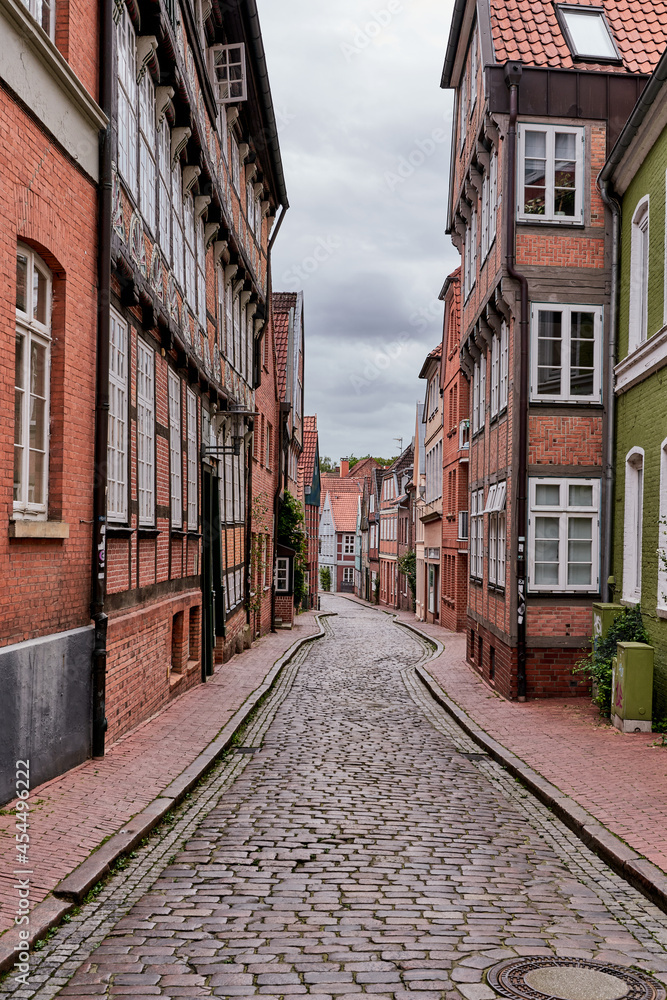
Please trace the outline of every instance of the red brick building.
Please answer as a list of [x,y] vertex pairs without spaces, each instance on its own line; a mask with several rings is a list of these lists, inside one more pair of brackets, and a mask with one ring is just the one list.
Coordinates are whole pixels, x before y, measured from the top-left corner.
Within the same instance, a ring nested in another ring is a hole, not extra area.
[[[344,474],[340,476],[332,475],[322,475],[320,485],[319,564],[321,568],[328,567],[331,575],[331,592],[354,593],[354,583],[357,527],[363,491],[363,482],[350,478]],[[347,462],[341,462],[340,470],[345,474],[348,470]]]
[[459,350],[460,332],[460,269],[456,269],[446,280],[440,295],[444,305],[444,318],[440,378],[443,417],[442,456],[443,467],[442,498],[441,604],[440,624],[454,632],[466,629],[468,585],[468,477],[469,455],[469,404],[468,381],[461,367]]
[[441,362],[442,344],[440,343],[427,355],[419,375],[426,383],[425,400],[421,417],[423,425],[423,454],[424,486],[419,495],[416,514],[422,525],[420,540],[423,544],[423,558],[417,563],[417,572],[420,577],[419,586],[420,601],[419,614],[422,620],[440,622],[442,583],[441,553],[443,500],[443,404],[441,388]]
[[407,486],[412,480],[414,450],[412,442],[393,463],[379,472],[380,487],[378,529],[379,527],[378,550],[379,574],[379,604],[395,608],[403,607],[412,609],[412,602],[404,575],[399,571],[398,560],[408,550],[410,539],[409,527],[407,539],[399,537],[399,519],[405,523],[406,516],[399,518],[399,510],[408,500]]
[[667,41],[665,0],[656,0],[629,14],[626,4],[608,0],[601,7],[535,6],[521,0],[492,0],[488,6],[456,0],[441,84],[456,94],[448,216],[452,238],[461,253],[461,363],[471,380],[469,492],[469,544],[468,653],[470,662],[506,697],[576,694],[582,683],[570,670],[590,636],[591,602],[601,597],[609,571],[611,493],[604,472],[609,466],[611,304],[609,300],[612,218],[596,184],[596,177]]
[[304,507],[307,542],[307,591],[304,603],[307,608],[316,607],[319,584],[319,513],[321,489],[320,484],[319,451],[317,424],[317,416],[304,416],[303,437],[303,450],[299,460],[299,495]]
[[115,740],[190,686],[201,682],[222,662],[251,641],[252,632],[269,627],[264,581],[258,611],[252,606],[252,537],[271,561],[271,502],[254,523],[249,481],[257,470],[257,494],[269,492],[273,502],[272,468],[262,477],[251,458],[258,385],[266,378],[264,430],[277,419],[273,402],[271,345],[265,339],[269,305],[269,239],[276,214],[287,202],[261,37],[252,0],[229,7],[173,4],[166,15],[150,2],[120,3],[113,40],[113,112],[110,297],[108,386],[109,396],[106,499],[107,585],[96,610],[107,615],[106,686],[97,703],[106,707],[109,740]]
[[107,123],[99,104],[99,6],[78,7],[65,1],[56,6],[4,3],[0,15],[3,56],[0,68],[0,128],[3,138],[0,156],[0,270],[2,278],[0,297],[0,625],[0,802],[12,798],[16,759],[29,759],[31,786],[53,777],[91,755],[91,669],[93,634],[90,617],[94,458],[95,365],[97,330],[99,138]]

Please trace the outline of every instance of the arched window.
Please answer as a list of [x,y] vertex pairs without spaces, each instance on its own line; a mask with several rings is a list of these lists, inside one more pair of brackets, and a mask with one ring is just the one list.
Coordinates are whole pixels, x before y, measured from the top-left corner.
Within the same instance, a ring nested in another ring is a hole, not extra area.
[[625,468],[625,497],[623,559],[623,584],[622,591],[623,599],[637,604],[641,599],[642,573],[643,509],[644,474],[644,451],[640,448],[633,448],[626,457]]
[[636,209],[632,221],[630,260],[630,294],[629,317],[629,351],[635,350],[648,338],[648,286],[649,264],[649,198],[647,196],[641,200]]
[[42,260],[28,247],[19,244],[17,251],[15,388],[14,469],[13,504],[15,517],[46,519],[48,498],[50,369],[52,275]]

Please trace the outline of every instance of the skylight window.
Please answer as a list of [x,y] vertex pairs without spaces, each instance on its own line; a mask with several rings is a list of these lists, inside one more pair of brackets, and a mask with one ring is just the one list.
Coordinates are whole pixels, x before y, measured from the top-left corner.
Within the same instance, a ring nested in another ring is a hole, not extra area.
[[579,58],[603,61],[618,61],[620,57],[601,8],[585,7],[559,6],[557,9],[568,44],[574,55]]

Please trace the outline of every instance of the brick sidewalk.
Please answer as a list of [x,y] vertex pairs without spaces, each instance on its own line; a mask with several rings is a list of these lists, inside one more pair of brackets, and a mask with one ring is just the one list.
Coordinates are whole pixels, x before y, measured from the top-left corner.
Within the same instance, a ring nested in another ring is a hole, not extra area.
[[[30,835],[31,905],[35,906],[97,847],[163,791],[202,752],[253,691],[260,686],[276,661],[298,640],[319,631],[314,611],[298,616],[293,628],[262,637],[248,650],[217,667],[215,674],[207,683],[189,690],[154,717],[112,746],[103,759],[91,760],[31,791]],[[0,815],[0,934],[12,925],[16,907],[15,876],[11,874],[15,867],[15,815]],[[2,812],[12,809],[10,802]]]
[[397,618],[444,642],[445,652],[425,666],[444,691],[483,730],[589,812],[602,824],[663,871],[667,870],[667,749],[653,746],[661,738],[656,734],[622,734],[601,717],[588,698],[530,700],[525,703],[509,702],[493,691],[465,661],[465,634],[448,632],[438,626],[419,621],[412,613],[397,612]]

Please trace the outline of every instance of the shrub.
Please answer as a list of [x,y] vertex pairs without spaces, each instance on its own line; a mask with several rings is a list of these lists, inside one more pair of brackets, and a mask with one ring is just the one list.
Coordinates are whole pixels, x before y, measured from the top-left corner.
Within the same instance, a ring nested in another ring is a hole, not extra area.
[[600,710],[601,715],[609,718],[611,711],[612,672],[612,661],[616,653],[617,642],[636,642],[649,643],[649,636],[644,626],[639,605],[633,608],[624,608],[615,619],[604,637],[591,637],[591,651],[576,664],[575,671],[584,674],[595,682],[597,693],[594,699]]
[[323,591],[329,592],[331,589],[331,572],[329,566],[320,568],[319,572],[320,578],[320,585]]

